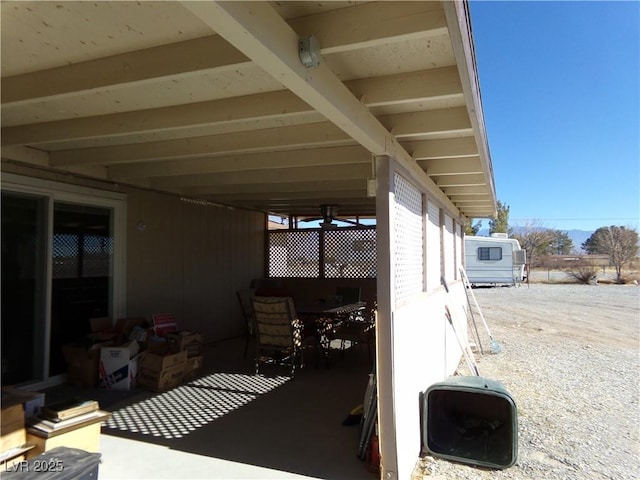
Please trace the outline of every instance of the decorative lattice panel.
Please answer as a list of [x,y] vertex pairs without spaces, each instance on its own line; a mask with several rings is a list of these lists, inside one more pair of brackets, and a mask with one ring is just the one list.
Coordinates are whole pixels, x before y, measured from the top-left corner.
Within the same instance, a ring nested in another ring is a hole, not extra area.
[[314,278],[319,276],[319,231],[275,231],[269,233],[269,277],[310,277]]
[[113,251],[113,239],[110,237],[90,235],[68,234],[53,234],[53,278],[68,278],[105,277],[110,276],[110,264]]
[[367,230],[336,230],[324,231],[324,266],[325,278],[376,278],[376,230],[369,229]]
[[110,265],[113,249],[113,239],[110,237],[89,235],[83,237],[82,277],[103,277],[110,276]]
[[439,206],[432,202],[428,202],[427,242],[427,257],[426,261],[427,269],[427,289],[432,290],[440,286],[441,268],[441,258],[440,219]]
[[455,260],[456,258],[455,277],[456,279],[460,278],[459,269],[463,266],[462,261],[462,248],[463,230],[463,226],[456,222],[455,229],[456,234],[455,237]]
[[53,278],[75,278],[79,277],[79,253],[78,236],[71,234],[53,234],[53,267],[52,272]]
[[419,293],[423,290],[424,266],[423,251],[422,194],[401,176],[396,174],[394,178],[395,204],[395,292],[397,301]]
[[444,275],[447,281],[452,281],[455,277],[454,273],[455,271],[454,244],[454,230],[453,232],[454,225],[453,218],[448,215],[445,215],[445,220],[443,234],[444,271]]

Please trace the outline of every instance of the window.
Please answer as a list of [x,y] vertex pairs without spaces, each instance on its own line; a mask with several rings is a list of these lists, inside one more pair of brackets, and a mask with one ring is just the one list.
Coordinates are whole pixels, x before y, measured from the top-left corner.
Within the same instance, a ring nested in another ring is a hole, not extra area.
[[502,260],[502,247],[478,247],[478,260]]

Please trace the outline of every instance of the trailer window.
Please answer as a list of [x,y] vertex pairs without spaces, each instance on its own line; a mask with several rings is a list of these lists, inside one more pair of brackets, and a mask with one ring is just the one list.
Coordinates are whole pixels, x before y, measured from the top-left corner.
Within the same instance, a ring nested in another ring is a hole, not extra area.
[[478,260],[502,260],[502,247],[478,247]]

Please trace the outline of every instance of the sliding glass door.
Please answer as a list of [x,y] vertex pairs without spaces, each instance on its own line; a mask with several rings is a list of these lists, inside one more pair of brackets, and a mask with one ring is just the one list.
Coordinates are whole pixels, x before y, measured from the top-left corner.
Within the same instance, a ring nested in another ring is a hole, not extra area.
[[40,388],[63,381],[67,368],[62,352],[62,345],[83,340],[90,329],[89,319],[100,317],[120,318],[125,312],[124,242],[125,196],[121,194],[8,174],[4,174],[2,180],[2,262],[1,335],[2,385],[23,384]]
[[46,285],[45,281],[46,263],[46,198],[27,195],[2,193],[1,202],[2,229],[1,236],[2,263],[1,268],[1,327],[2,385],[21,383],[34,380],[42,380],[44,376],[44,350],[46,313],[45,308]]
[[102,208],[76,204],[58,202],[54,203],[52,247],[51,330],[50,343],[50,376],[66,373],[66,366],[61,349],[64,344],[73,342],[85,337],[90,331],[89,319],[110,316],[113,245],[111,210],[107,208]]

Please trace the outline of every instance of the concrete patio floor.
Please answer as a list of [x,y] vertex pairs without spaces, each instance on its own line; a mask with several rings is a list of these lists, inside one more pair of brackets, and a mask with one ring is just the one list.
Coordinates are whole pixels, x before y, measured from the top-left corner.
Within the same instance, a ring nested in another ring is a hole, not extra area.
[[317,365],[314,351],[306,355],[307,365],[297,372],[294,381],[282,376],[284,372],[274,367],[264,369],[265,375],[254,376],[252,352],[243,359],[244,339],[240,338],[204,346],[205,365],[198,377],[168,392],[158,394],[137,388],[126,392],[64,386],[56,387],[47,392],[47,401],[73,396],[92,397],[99,400],[101,408],[112,412],[112,419],[103,427],[100,441],[101,461],[99,473],[101,479],[204,478],[231,479],[280,479],[297,478],[367,480],[375,479],[378,475],[369,471],[365,462],[357,458],[360,430],[359,425],[343,427],[342,422],[353,408],[362,403],[372,367],[365,348],[334,354],[330,369],[323,363]]

